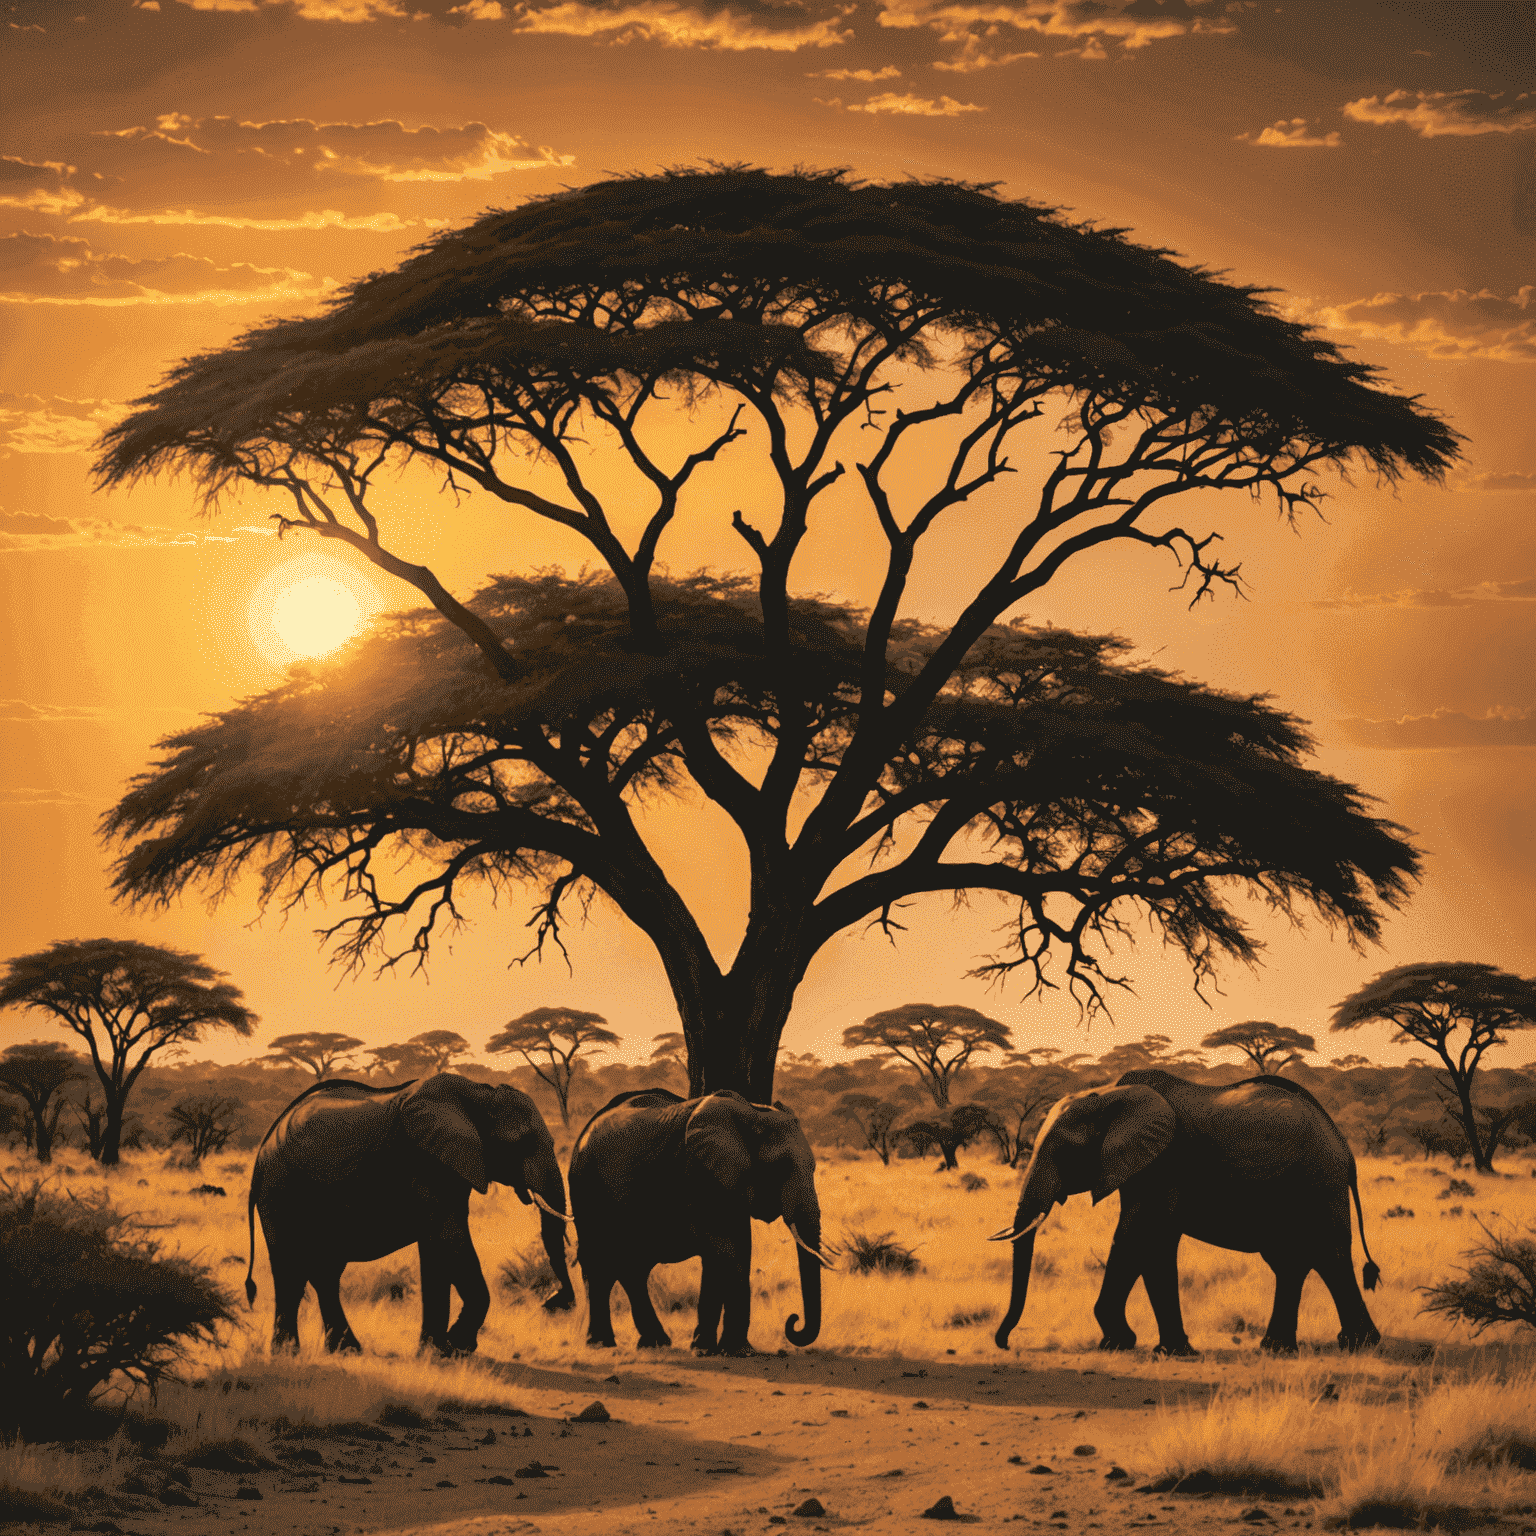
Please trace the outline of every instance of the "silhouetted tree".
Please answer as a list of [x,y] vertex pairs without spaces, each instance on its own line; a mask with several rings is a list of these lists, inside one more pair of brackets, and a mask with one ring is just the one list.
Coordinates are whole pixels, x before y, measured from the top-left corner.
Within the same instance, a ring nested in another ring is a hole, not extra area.
[[1330,1058],[1330,1065],[1339,1070],[1352,1070],[1358,1068],[1368,1068],[1372,1066],[1370,1059],[1364,1055],[1356,1053],[1349,1053],[1342,1056]]
[[1441,1285],[1421,1288],[1426,1300],[1421,1312],[1434,1313],[1471,1322],[1475,1336],[1492,1324],[1520,1322],[1536,1329],[1536,1243],[1529,1238],[1496,1233],[1479,1220],[1486,1241],[1463,1255],[1473,1261],[1460,1278],[1445,1281]]
[[894,1128],[902,1113],[900,1106],[873,1095],[860,1093],[844,1093],[838,1101],[835,1113],[852,1121],[859,1131],[866,1147],[876,1152],[883,1165],[888,1166],[893,1145],[898,1136]]
[[1256,1072],[1263,1074],[1278,1072],[1284,1066],[1302,1060],[1302,1053],[1315,1052],[1317,1048],[1314,1038],[1291,1027],[1260,1020],[1252,1020],[1226,1026],[1208,1034],[1201,1041],[1202,1047],[1213,1050],[1235,1048],[1251,1062]]
[[910,1004],[875,1014],[843,1031],[843,1045],[850,1049],[867,1048],[899,1060],[914,1068],[937,1108],[947,1107],[952,1083],[976,1052],[1012,1048],[1010,1028],[968,1007],[957,1005]]
[[351,1070],[350,1055],[364,1046],[364,1041],[343,1032],[327,1031],[303,1031],[275,1037],[270,1043],[271,1051],[263,1060],[308,1068],[320,1081],[342,1070]]
[[1006,1069],[992,1074],[973,1091],[973,1100],[987,1110],[989,1118],[986,1128],[997,1144],[1000,1162],[1015,1168],[1023,1152],[1033,1146],[1034,1136],[1049,1106],[1072,1089],[1075,1080],[1069,1068],[1048,1064],[1043,1066]]
[[900,1136],[921,1153],[935,1147],[944,1156],[940,1171],[957,1168],[957,1152],[991,1130],[991,1116],[983,1105],[963,1103],[930,1118],[913,1121],[901,1128]]
[[[601,892],[654,943],[689,1043],[690,1086],[770,1098],[779,1039],[807,965],[832,936],[925,894],[987,889],[1016,905],[1010,943],[980,971],[1047,985],[1047,953],[1060,946],[1069,985],[1097,1005],[1104,943],[1147,916],[1205,978],[1218,958],[1258,953],[1231,892],[1254,892],[1286,914],[1310,907],[1368,939],[1416,869],[1415,856],[1352,790],[1302,766],[1311,740],[1283,712],[1123,662],[1120,642],[1004,623],[1069,561],[1118,541],[1175,556],[1197,599],[1240,578],[1211,533],[1185,531],[1172,511],[1182,493],[1271,493],[1292,522],[1317,505],[1319,471],[1359,462],[1382,478],[1441,474],[1460,455],[1454,431],[1248,289],[1042,207],[949,179],[861,185],[843,173],[723,168],[601,180],[441,234],[396,269],[355,282],[318,316],[265,323],[219,351],[185,361],[104,438],[96,472],[103,488],[166,470],[188,473],[208,499],[259,487],[279,494],[278,528],[337,541],[420,591],[437,613],[402,616],[364,644],[161,744],[163,756],[104,820],[125,847],[114,876],[120,897],[162,903],[194,883],[222,892],[255,859],[268,897],[336,890],[359,908],[325,931],[345,960],[422,958],[465,883],[534,888],[535,949],[559,935],[569,905]],[[465,602],[389,545],[375,479],[412,463],[585,541],[607,573],[501,577]],[[662,791],[705,795],[739,831],[752,889],[741,945],[724,969],[636,823],[635,807]],[[1004,474],[1016,436],[1040,420],[1044,481],[1032,507],[998,502],[1002,545],[973,540],[977,579],[946,629],[903,615],[913,565]],[[793,593],[790,574],[820,501],[833,488],[865,510],[885,571],[847,573],[878,594],[870,613]],[[718,459],[713,499],[738,536],[751,575],[664,579],[657,565],[665,530],[703,495]],[[738,509],[745,441],[774,485],[756,522]],[[385,944],[392,918],[411,933],[403,948]],[[627,545],[638,483],[649,501]]]
[[605,1027],[606,1019],[595,1013],[557,1007],[540,1007],[514,1019],[487,1042],[486,1052],[492,1054],[515,1051],[545,1084],[555,1093],[563,1125],[569,1126],[569,1099],[572,1082],[580,1064],[577,1058],[597,1046],[619,1045],[620,1037]]
[[432,1066],[431,1056],[419,1046],[409,1043],[404,1043],[368,1049],[367,1054],[371,1059],[365,1069],[365,1075],[372,1076],[376,1071],[389,1078],[418,1078],[429,1074]]
[[[1382,973],[1339,1003],[1330,1025],[1334,1031],[1353,1029],[1373,1020],[1385,1020],[1396,1027],[1393,1043],[1411,1040],[1435,1050],[1455,1097],[1456,1107],[1476,1169],[1491,1172],[1494,1149],[1488,1148],[1472,1097],[1472,1084],[1483,1055],[1489,1048],[1506,1043],[1506,1032],[1536,1026],[1536,979],[1519,978],[1487,964],[1467,962],[1405,964]],[[1464,1028],[1466,1037],[1452,1040]]]
[[59,1121],[69,1102],[61,1091],[70,1083],[85,1078],[80,1059],[59,1042],[33,1042],[8,1046],[0,1056],[0,1089],[23,1100],[31,1119],[30,1134],[26,1137],[39,1163],[50,1163]]
[[222,1150],[233,1133],[240,1104],[237,1100],[210,1094],[181,1100],[166,1113],[173,1127],[167,1144],[186,1143],[188,1149],[185,1161],[188,1166],[195,1167],[207,1156]]
[[207,1028],[227,1028],[242,1036],[250,1036],[257,1018],[241,1001],[242,992],[194,953],[128,940],[57,941],[44,950],[10,959],[0,990],[0,1006],[46,1011],[84,1040],[104,1096],[106,1119],[99,1161],[106,1166],[118,1163],[127,1097],[153,1055],[197,1042]]
[[1204,1065],[1199,1051],[1188,1047],[1173,1051],[1171,1037],[1161,1033],[1148,1033],[1139,1041],[1122,1041],[1097,1058],[1097,1067],[1100,1074],[1116,1077],[1128,1071],[1158,1068],[1176,1072],[1180,1064]]
[[676,1071],[686,1080],[688,1076],[688,1057],[686,1039],[682,1031],[661,1032],[652,1037],[654,1048],[649,1058],[650,1063],[669,1072]]

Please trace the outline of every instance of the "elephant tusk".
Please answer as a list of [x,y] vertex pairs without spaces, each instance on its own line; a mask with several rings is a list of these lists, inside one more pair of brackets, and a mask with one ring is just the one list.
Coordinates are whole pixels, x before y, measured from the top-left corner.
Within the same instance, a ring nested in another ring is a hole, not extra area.
[[793,1224],[786,1221],[786,1226],[799,1247],[816,1259],[823,1267],[830,1270],[835,1268],[834,1264],[822,1254],[804,1242],[800,1237]]
[[569,1223],[573,1221],[574,1217],[566,1214],[554,1208],[537,1193],[529,1191],[533,1202],[542,1210],[550,1215],[555,1216],[563,1222]]
[[987,1241],[1017,1241],[1038,1229],[1050,1212],[1046,1211],[1039,1214],[1025,1226],[1020,1228],[1006,1228],[990,1237]]
[[1010,1240],[1015,1237],[1015,1233],[1011,1225],[991,1235],[986,1240],[990,1242],[996,1242]]

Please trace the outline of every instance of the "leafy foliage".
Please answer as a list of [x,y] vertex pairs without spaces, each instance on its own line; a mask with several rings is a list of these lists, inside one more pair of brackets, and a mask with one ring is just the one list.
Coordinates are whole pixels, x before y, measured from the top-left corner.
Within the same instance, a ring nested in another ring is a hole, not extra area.
[[1315,1038],[1291,1027],[1260,1020],[1251,1020],[1226,1026],[1205,1036],[1200,1043],[1206,1049],[1236,1048],[1253,1064],[1255,1071],[1262,1074],[1279,1071],[1282,1066],[1301,1060],[1303,1053],[1317,1051]]
[[[1091,1004],[1100,996],[1099,946],[1139,907],[1204,975],[1220,954],[1252,959],[1257,947],[1215,887],[1232,881],[1284,913],[1310,905],[1365,938],[1414,872],[1414,857],[1353,791],[1305,770],[1306,735],[1279,711],[1124,664],[1119,643],[1002,623],[1072,558],[1116,540],[1174,554],[1200,597],[1239,572],[1173,519],[1171,497],[1192,491],[1271,492],[1290,519],[1319,503],[1318,471],[1362,463],[1381,477],[1442,473],[1460,453],[1454,431],[1246,289],[1043,207],[949,180],[863,185],[843,173],[722,168],[613,179],[488,215],[349,288],[320,316],[261,325],[221,351],[189,359],[102,440],[101,483],[185,471],[210,498],[241,485],[279,492],[278,526],[341,542],[418,589],[441,617],[406,616],[348,655],[179,736],[104,823],[127,846],[116,873],[120,895],[165,902],[191,882],[221,890],[253,860],[266,898],[294,902],[331,881],[360,911],[328,931],[354,963],[406,918],[418,960],[466,880],[536,888],[535,946],[558,934],[566,903],[604,893],[653,941],[678,999],[693,1092],[728,1087],[769,1098],[780,1034],[805,967],[832,935],[928,893],[987,889],[1018,905],[1015,945],[992,965],[1042,984],[1052,945]],[[607,570],[580,581],[508,575],[465,602],[385,541],[373,482],[410,463],[584,538]],[[921,541],[1010,472],[1009,445],[1041,418],[1062,423],[1038,500],[948,630],[924,628],[900,612]],[[647,795],[701,792],[735,823],[751,866],[754,895],[740,951],[723,971],[634,821]],[[737,481],[743,442],[761,448],[778,525],[758,527],[720,501],[753,575],[664,580],[656,565],[665,532],[721,464]],[[792,593],[788,579],[819,499],[844,477],[886,558],[869,614]],[[645,520],[629,545],[601,490],[614,464],[626,526]],[[398,854],[417,854],[416,883],[384,888]],[[868,874],[834,889],[834,873],[874,854]]]
[[[1536,979],[1518,977],[1487,964],[1472,962],[1411,963],[1383,972],[1338,1004],[1329,1027],[1335,1031],[1354,1029],[1369,1021],[1381,1019],[1396,1025],[1395,1043],[1411,1040],[1431,1048],[1439,1058],[1455,1098],[1466,1139],[1477,1168],[1489,1171],[1505,1127],[1480,1124],[1471,1089],[1482,1057],[1492,1047],[1506,1043],[1507,1032],[1536,1027]],[[1464,1028],[1465,1037],[1452,1040]]]
[[213,1339],[219,1325],[233,1321],[231,1303],[200,1266],[182,1258],[160,1256],[159,1247],[102,1197],[65,1199],[36,1182],[28,1187],[0,1186],[0,1292],[8,1298],[0,1314],[0,1373],[7,1386],[0,1398],[0,1429],[41,1439],[64,1432],[116,1373],[151,1387],[171,1369],[189,1344]]
[[227,1028],[242,1036],[250,1036],[257,1018],[243,1003],[241,991],[195,954],[125,939],[56,941],[46,949],[10,959],[0,990],[0,1006],[47,1012],[84,1040],[105,1100],[106,1119],[99,1160],[108,1165],[118,1162],[127,1097],[153,1055],[197,1042],[208,1027]]
[[264,1060],[301,1066],[312,1072],[319,1081],[339,1071],[352,1069],[349,1058],[353,1052],[362,1049],[365,1043],[362,1039],[338,1031],[302,1031],[275,1037],[270,1043],[271,1050]]
[[882,1164],[888,1166],[896,1137],[895,1127],[903,1112],[901,1106],[868,1094],[846,1093],[838,1100],[837,1113],[853,1122],[862,1137],[866,1147],[876,1152]]
[[620,1044],[619,1036],[605,1027],[607,1021],[599,1014],[561,1007],[540,1007],[513,1019],[486,1043],[487,1054],[516,1052],[555,1094],[563,1125],[569,1126],[571,1084],[580,1065],[579,1057],[593,1048]]
[[59,1121],[69,1101],[59,1092],[68,1084],[85,1077],[80,1060],[59,1042],[29,1042],[8,1046],[0,1056],[0,1091],[14,1095],[24,1102],[31,1121],[30,1141],[39,1163],[50,1163]]
[[1536,1243],[1529,1238],[1496,1234],[1480,1222],[1486,1241],[1465,1255],[1473,1262],[1461,1278],[1423,1289],[1427,1299],[1421,1310],[1470,1321],[1476,1335],[1495,1323],[1518,1322],[1536,1328]]
[[977,1052],[1013,1047],[1009,1027],[963,1005],[909,1004],[879,1013],[843,1030],[843,1045],[848,1048],[873,1048],[913,1067],[938,1108],[948,1107],[952,1082]]
[[957,1168],[957,1152],[986,1134],[992,1133],[993,1115],[984,1105],[964,1103],[942,1111],[931,1117],[910,1122],[901,1129],[901,1138],[921,1154],[935,1148],[943,1154],[942,1170]]

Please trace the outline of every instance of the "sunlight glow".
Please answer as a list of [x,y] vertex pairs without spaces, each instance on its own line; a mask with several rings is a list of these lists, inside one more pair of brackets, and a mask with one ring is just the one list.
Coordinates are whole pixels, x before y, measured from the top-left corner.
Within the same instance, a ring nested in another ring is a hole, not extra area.
[[271,622],[279,637],[296,655],[312,657],[323,655],[339,646],[357,632],[363,620],[362,608],[353,592],[339,581],[325,576],[311,576],[288,586],[277,595],[272,605]]

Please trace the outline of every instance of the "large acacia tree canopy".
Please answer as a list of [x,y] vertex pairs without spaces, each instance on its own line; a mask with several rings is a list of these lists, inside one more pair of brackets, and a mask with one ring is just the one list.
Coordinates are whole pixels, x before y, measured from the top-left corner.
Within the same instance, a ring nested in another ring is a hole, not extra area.
[[[702,727],[721,752],[775,748],[777,722],[792,711],[809,722],[798,778],[810,786],[835,777],[857,732],[863,615],[821,599],[791,606],[792,666],[770,680],[754,593],[739,579],[655,580],[662,654],[634,649],[623,592],[612,578],[500,578],[471,602],[515,663],[515,681],[504,683],[445,621],[428,612],[404,616],[336,661],[294,671],[283,685],[164,741],[165,756],[106,817],[107,831],[132,842],[117,868],[120,893],[165,902],[195,880],[219,886],[254,861],[270,894],[297,898],[338,877],[363,906],[332,929],[359,960],[392,916],[421,915],[412,948],[422,952],[460,882],[533,883],[548,891],[544,931],[556,925],[559,897],[573,884],[602,890],[667,953],[684,913],[634,836],[627,809],[684,785],[691,731]],[[1300,899],[1364,938],[1378,934],[1378,902],[1395,905],[1417,868],[1416,855],[1353,789],[1301,765],[1311,741],[1295,719],[1260,699],[1223,693],[1124,659],[1125,641],[1017,624],[992,628],[882,766],[861,816],[798,867],[805,958],[839,930],[925,892],[983,887],[1015,902],[1014,939],[992,968],[1038,967],[1053,938],[1092,976],[1088,939],[1117,930],[1112,904],[1130,898],[1204,969],[1218,952],[1252,960],[1258,948],[1221,887],[1232,881],[1284,911]],[[891,692],[920,671],[946,632],[906,623],[892,649]],[[402,850],[417,852],[417,883],[394,877]],[[851,880],[836,875],[847,859],[875,857]]]
[[[165,469],[188,473],[209,498],[240,484],[279,491],[279,526],[339,541],[418,588],[442,617],[405,617],[350,654],[180,735],[106,822],[129,841],[118,889],[151,900],[257,861],[271,894],[301,895],[336,874],[360,905],[343,947],[356,959],[391,915],[415,914],[418,951],[463,878],[536,884],[538,938],[555,929],[566,894],[600,889],[654,940],[680,1006],[694,1089],[732,1087],[763,1100],[796,984],[831,933],[925,891],[989,888],[1017,903],[1016,945],[995,963],[1038,967],[1048,941],[1065,944],[1074,976],[1093,975],[1087,940],[1116,928],[1115,902],[1139,902],[1202,969],[1219,950],[1251,958],[1255,944],[1216,886],[1229,875],[1277,907],[1308,903],[1367,937],[1414,869],[1414,855],[1352,790],[1305,769],[1306,735],[1278,709],[1124,663],[1118,641],[1024,629],[1006,621],[1072,557],[1119,539],[1173,552],[1201,594],[1238,577],[1211,533],[1176,521],[1170,498],[1192,491],[1272,492],[1287,517],[1317,503],[1321,467],[1438,475],[1457,457],[1457,434],[1247,288],[988,187],[945,181],[861,184],[845,174],[717,168],[605,181],[483,217],[347,289],[318,317],[263,324],[220,352],[189,359],[104,438],[97,473],[107,486]],[[390,549],[380,471],[413,461],[584,538],[608,571],[587,581],[507,575],[466,601]],[[637,830],[635,801],[690,782],[738,827],[750,867],[750,910],[741,949],[725,972]],[[1044,473],[1037,493],[995,506],[1017,522],[944,631],[915,623],[903,605],[921,539],[1013,470],[1008,450],[1036,422]],[[867,614],[796,593],[792,568],[813,516],[867,517],[882,549],[838,585],[877,593]],[[748,576],[671,580],[657,563],[670,524],[703,509],[737,530]],[[384,886],[402,848],[423,856],[420,885]],[[739,511],[743,480],[765,510]],[[879,852],[856,877],[839,867]]]

